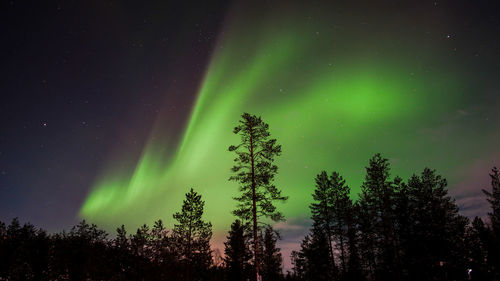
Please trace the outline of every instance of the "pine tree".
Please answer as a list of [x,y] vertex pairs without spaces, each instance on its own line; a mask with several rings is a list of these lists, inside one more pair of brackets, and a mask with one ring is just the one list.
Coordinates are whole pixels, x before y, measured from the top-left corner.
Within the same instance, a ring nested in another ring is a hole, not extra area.
[[239,125],[235,127],[233,132],[241,137],[241,143],[238,145],[231,145],[228,150],[236,152],[235,164],[232,169],[234,175],[230,177],[229,181],[235,181],[239,183],[240,196],[233,198],[238,202],[237,209],[232,212],[243,221],[251,221],[253,234],[254,275],[256,280],[260,281],[259,264],[260,264],[259,241],[258,234],[260,221],[262,217],[270,218],[274,221],[284,220],[283,214],[277,210],[274,204],[275,201],[286,201],[287,197],[283,196],[280,190],[272,183],[277,172],[278,168],[273,162],[275,157],[281,155],[281,146],[276,144],[276,139],[270,139],[269,126],[259,117],[244,112]]
[[145,258],[149,258],[149,243],[150,239],[151,239],[149,226],[146,224],[144,224],[138,228],[135,234],[131,236],[131,246],[132,250],[136,256]]
[[335,276],[339,273],[335,264],[334,253],[332,242],[333,233],[332,226],[334,219],[334,198],[331,180],[330,180],[325,170],[315,177],[316,187],[312,196],[315,202],[310,205],[313,223],[316,228],[322,229],[326,236],[330,258],[327,261],[331,263],[330,267],[333,275]]
[[251,258],[251,254],[247,242],[247,238],[245,234],[245,230],[243,225],[240,220],[237,220],[232,223],[231,228],[227,237],[227,241],[225,243],[225,256],[224,260],[226,264],[227,276],[228,280],[240,281],[247,280],[249,273],[250,266],[249,261]]
[[115,271],[120,277],[120,279],[125,279],[126,274],[131,271],[132,257],[130,251],[130,241],[127,237],[127,233],[124,225],[121,225],[121,227],[116,229],[117,235],[113,241],[113,245],[115,250],[115,254],[113,257],[115,267]]
[[293,251],[291,256],[293,267],[294,275],[297,279],[302,280],[329,281],[333,280],[334,278],[331,268],[331,263],[329,262],[330,256],[327,236],[323,229],[313,226],[311,233],[304,238],[302,242],[300,251]]
[[262,266],[262,277],[263,281],[277,281],[282,279],[282,257],[279,249],[276,245],[277,241],[280,237],[278,233],[270,226],[267,226],[264,231],[263,243]]
[[346,246],[348,239],[347,234],[348,224],[347,222],[352,214],[352,201],[349,196],[350,192],[350,188],[345,183],[345,181],[339,173],[333,172],[330,177],[331,189],[332,189],[333,209],[333,219],[332,223],[334,240],[339,250],[340,254],[341,276],[345,275],[347,271],[346,267],[347,261],[347,246]]
[[204,201],[201,200],[201,196],[192,189],[186,194],[186,198],[183,202],[181,212],[174,213],[173,218],[177,220],[178,224],[174,224],[173,235],[177,242],[179,251],[186,268],[186,273],[185,280],[203,280],[209,269],[211,262],[210,240],[212,235],[211,223],[203,221],[202,217],[204,209]]
[[350,209],[350,213],[346,217],[347,230],[348,248],[349,255],[347,265],[347,272],[344,280],[355,281],[360,281],[364,280],[364,276],[363,271],[361,265],[361,261],[359,253],[358,238],[358,229],[356,223],[358,219],[359,209],[359,205],[353,204]]
[[425,168],[420,176],[413,175],[408,182],[409,204],[410,208],[411,234],[403,245],[402,251],[406,257],[405,266],[410,280],[425,280],[446,275],[450,280],[466,278],[463,268],[466,268],[464,237],[468,219],[458,213],[458,207],[453,199],[449,197],[446,189],[447,181],[432,170]]
[[378,266],[376,258],[377,254],[377,238],[375,228],[377,223],[376,218],[376,211],[369,197],[367,197],[361,194],[358,204],[359,206],[359,210],[357,218],[358,222],[358,228],[360,233],[359,250],[360,254],[363,258],[361,262],[363,268],[369,280],[375,280],[375,273]]
[[493,231],[496,237],[500,237],[500,174],[497,168],[495,166],[490,174],[491,182],[491,192],[483,189],[483,192],[486,194],[488,202],[490,203],[492,211],[488,213]]
[[129,241],[127,237],[127,233],[124,225],[121,225],[121,227],[116,229],[117,235],[115,239],[114,238],[114,243],[115,247],[119,249],[128,250],[129,245]]
[[487,250],[489,234],[489,230],[488,229],[480,218],[475,217],[471,224],[467,229],[466,235],[465,237],[468,261],[467,268],[471,269],[470,275],[472,280],[490,280],[488,271],[487,260],[488,254]]
[[500,174],[497,168],[493,167],[491,175],[490,173],[491,183],[491,191],[485,190],[483,188],[483,191],[487,197],[487,200],[490,204],[492,210],[488,214],[490,221],[492,233],[492,238],[489,244],[488,249],[488,262],[494,273],[494,277],[500,280]]
[[399,251],[397,248],[393,220],[394,213],[393,209],[394,191],[394,184],[390,180],[390,169],[388,159],[384,158],[379,154],[375,154],[370,160],[369,166],[365,168],[367,173],[362,188],[362,194],[361,199],[368,208],[369,214],[374,222],[373,230],[365,229],[367,231],[374,231],[373,235],[377,243],[377,266],[378,272],[376,272],[377,279],[386,280],[400,280],[399,261]]

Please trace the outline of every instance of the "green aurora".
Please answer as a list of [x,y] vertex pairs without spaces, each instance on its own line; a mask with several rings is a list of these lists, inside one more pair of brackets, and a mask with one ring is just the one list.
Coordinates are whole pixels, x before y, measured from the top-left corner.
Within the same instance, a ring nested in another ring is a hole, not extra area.
[[[245,16],[241,8],[232,11],[220,36],[200,87],[183,135],[177,143],[167,142],[160,132],[164,129],[160,121],[155,125],[149,143],[145,146],[133,173],[104,171],[91,190],[80,211],[80,216],[111,229],[124,222],[129,228],[161,218],[169,225],[173,224],[171,215],[180,208],[185,193],[192,187],[201,193],[206,203],[205,219],[212,222],[218,240],[222,239],[234,218],[231,213],[234,205],[232,198],[237,192],[237,184],[228,181],[234,155],[226,150],[229,145],[238,143],[238,137],[231,132],[243,112],[259,115],[270,125],[271,134],[284,149],[277,162],[279,169],[276,184],[289,198],[288,202],[278,206],[290,221],[308,217],[315,175],[322,170],[339,171],[347,180],[355,196],[364,177],[364,168],[373,154],[380,152],[391,160],[394,174],[405,178],[429,165],[447,177],[466,157],[478,152],[469,149],[467,142],[459,139],[452,143],[446,138],[438,138],[428,130],[438,127],[440,122],[461,109],[467,102],[460,76],[449,61],[443,60],[436,61],[432,53],[420,52],[414,41],[403,41],[395,45],[392,37],[399,34],[379,32],[371,35],[359,31],[355,28],[331,26],[329,18],[333,15],[316,11],[312,20],[291,9],[280,12],[280,19],[275,18],[272,10],[259,15],[260,21],[249,23],[253,13]],[[453,153],[458,149],[464,152],[460,154]]]

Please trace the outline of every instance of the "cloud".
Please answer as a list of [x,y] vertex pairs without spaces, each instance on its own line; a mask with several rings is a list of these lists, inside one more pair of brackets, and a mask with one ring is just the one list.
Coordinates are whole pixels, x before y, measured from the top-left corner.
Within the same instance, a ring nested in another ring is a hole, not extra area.
[[460,176],[461,180],[454,184],[450,185],[450,195],[455,198],[462,214],[472,219],[477,216],[483,219],[487,219],[487,214],[490,210],[490,206],[486,199],[486,195],[482,191],[482,189],[490,190],[491,186],[489,174],[496,161],[494,160],[500,158],[495,156],[488,159],[479,160],[472,164],[457,171]]

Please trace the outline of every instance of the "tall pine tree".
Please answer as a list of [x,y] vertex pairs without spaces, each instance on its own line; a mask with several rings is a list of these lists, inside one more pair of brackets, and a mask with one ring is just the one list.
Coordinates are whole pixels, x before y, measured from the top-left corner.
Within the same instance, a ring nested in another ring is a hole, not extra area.
[[275,201],[286,201],[287,197],[282,195],[281,191],[272,183],[277,172],[278,168],[274,163],[274,157],[281,155],[281,146],[276,143],[276,139],[270,139],[269,126],[259,117],[244,112],[239,125],[235,127],[233,132],[241,137],[241,144],[229,146],[229,151],[235,152],[237,156],[234,160],[235,164],[232,169],[233,175],[229,180],[239,182],[240,196],[233,198],[238,202],[237,209],[232,212],[243,221],[252,221],[253,240],[254,270],[255,280],[260,280],[259,266],[260,264],[259,239],[258,235],[259,229],[259,224],[262,217],[266,217],[276,221],[284,220],[283,214],[277,210],[274,204]]
[[334,219],[334,210],[333,193],[331,181],[328,176],[325,170],[315,177],[316,187],[312,196],[314,201],[310,206],[314,227],[322,230],[322,232],[326,235],[328,251],[330,258],[326,261],[330,263],[329,270],[332,270],[332,275],[336,276],[338,272],[335,262],[334,253],[332,242],[333,231],[332,226]]
[[365,228],[367,237],[371,242],[375,242],[377,271],[375,273],[376,279],[383,280],[400,280],[399,255],[399,251],[397,248],[393,222],[394,210],[394,204],[393,204],[395,192],[394,184],[390,179],[390,169],[388,159],[384,158],[379,154],[377,154],[370,159],[369,166],[365,168],[367,173],[362,187],[361,206],[367,208],[364,214],[368,216],[366,219],[372,220],[372,228]]

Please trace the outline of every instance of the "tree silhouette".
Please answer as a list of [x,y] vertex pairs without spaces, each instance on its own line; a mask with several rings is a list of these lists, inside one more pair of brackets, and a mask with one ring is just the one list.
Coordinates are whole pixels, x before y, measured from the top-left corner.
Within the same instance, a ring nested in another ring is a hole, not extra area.
[[373,225],[365,229],[367,236],[371,243],[375,242],[377,259],[377,272],[375,272],[377,279],[386,280],[400,280],[399,255],[394,229],[393,216],[393,203],[395,192],[394,184],[390,180],[390,169],[388,159],[384,158],[378,153],[370,159],[368,168],[367,166],[365,180],[362,185],[362,193],[360,199],[362,208],[366,208],[365,214],[372,220]]
[[[421,175],[414,175],[407,181],[409,209],[408,213],[410,222],[409,230],[400,233],[401,251],[404,256],[404,266],[409,280],[428,280],[439,276],[451,279],[465,279],[465,255],[466,251],[464,243],[465,230],[469,220],[458,213],[458,205],[449,197],[446,189],[447,181],[433,170],[425,168]],[[399,221],[402,216],[398,216]]]
[[327,236],[323,229],[313,226],[311,233],[304,238],[302,242],[300,251],[293,251],[291,259],[293,265],[294,275],[297,279],[302,280],[328,281],[335,280],[335,278],[331,269],[330,255]]
[[212,235],[212,227],[210,222],[206,222],[201,219],[204,211],[204,201],[201,200],[201,196],[192,189],[186,194],[186,198],[183,202],[181,211],[174,214],[173,217],[179,223],[174,225],[173,236],[177,243],[178,250],[181,254],[180,259],[184,262],[186,270],[185,280],[203,280],[204,275],[208,272],[211,262],[210,240]]
[[364,276],[363,271],[361,267],[361,261],[359,253],[358,234],[358,228],[356,222],[358,221],[359,213],[359,204],[353,204],[350,209],[349,213],[346,214],[345,219],[346,217],[347,231],[348,249],[349,255],[347,263],[347,271],[344,280],[355,281],[360,281],[364,280]]
[[254,271],[256,280],[260,280],[259,266],[260,260],[258,230],[261,217],[268,217],[275,221],[284,220],[282,213],[277,210],[273,203],[275,201],[286,201],[287,197],[283,196],[278,188],[272,183],[277,172],[278,168],[273,162],[275,157],[280,155],[281,151],[281,146],[276,144],[276,139],[270,139],[269,126],[259,117],[244,112],[239,125],[234,128],[233,132],[241,136],[241,143],[238,145],[231,145],[228,151],[234,151],[237,156],[234,160],[235,164],[232,169],[233,175],[229,180],[238,182],[240,185],[239,189],[241,193],[240,196],[233,198],[238,202],[237,208],[232,212],[243,221],[252,221],[254,257]]
[[331,263],[330,268],[334,276],[338,274],[338,271],[335,264],[334,251],[332,243],[334,214],[334,193],[331,182],[325,170],[315,177],[316,187],[312,196],[315,201],[310,206],[313,222],[316,228],[322,229],[326,236],[328,243],[327,247],[329,251],[330,257],[328,260]]
[[271,226],[267,226],[264,231],[263,242],[262,265],[262,277],[263,281],[277,281],[282,279],[282,258],[279,247],[277,249],[276,243],[280,236]]
[[226,264],[227,280],[242,281],[248,279],[250,267],[249,261],[251,258],[251,254],[247,242],[247,238],[245,234],[245,230],[243,225],[240,220],[236,220],[231,224],[231,228],[226,242],[224,242],[225,248],[225,256],[224,260]]
[[481,219],[476,216],[467,230],[465,238],[467,252],[468,264],[468,268],[471,269],[470,276],[470,280],[491,280],[489,275],[487,262],[488,258],[488,250],[489,234],[489,230]]
[[490,174],[491,184],[491,191],[483,189],[483,191],[487,197],[487,200],[491,206],[491,210],[488,214],[490,221],[492,233],[492,238],[488,248],[488,262],[493,269],[495,273],[495,277],[497,280],[500,279],[500,216],[500,174],[497,168],[495,166]]

